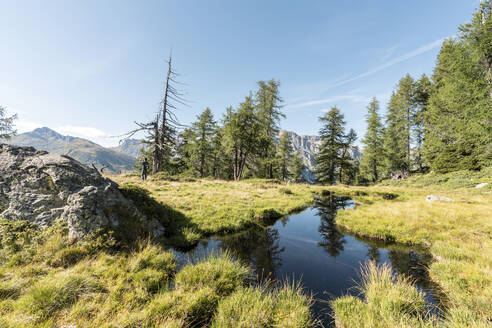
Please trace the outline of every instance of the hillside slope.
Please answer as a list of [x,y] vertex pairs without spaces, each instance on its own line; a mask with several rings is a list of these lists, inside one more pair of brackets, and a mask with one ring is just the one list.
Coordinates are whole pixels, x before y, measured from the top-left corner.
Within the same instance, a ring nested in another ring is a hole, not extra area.
[[131,171],[133,166],[136,162],[135,158],[129,155],[118,152],[112,149],[108,149],[88,140],[81,138],[69,136],[64,136],[46,127],[38,128],[30,132],[22,133],[11,138],[7,143],[19,146],[31,146],[39,150],[43,150],[62,155],[67,155],[85,164],[93,164],[98,168],[106,168],[103,170],[118,174],[121,171]]

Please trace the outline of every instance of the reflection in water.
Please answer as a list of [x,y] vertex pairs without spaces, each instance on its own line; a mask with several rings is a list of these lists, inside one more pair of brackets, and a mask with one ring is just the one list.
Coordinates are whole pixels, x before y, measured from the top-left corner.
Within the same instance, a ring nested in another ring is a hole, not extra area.
[[[354,207],[354,202],[348,198],[332,196],[316,200],[314,206],[296,214],[278,220],[273,226],[266,228],[258,226],[239,234],[214,237],[200,243],[196,248],[185,253],[174,252],[179,260],[185,258],[200,258],[211,252],[225,249],[244,263],[251,265],[259,282],[269,279],[283,280],[288,279],[300,280],[308,294],[314,294],[316,301],[313,307],[314,314],[324,322],[326,327],[333,323],[327,309],[329,300],[348,293],[355,293],[353,288],[360,280],[360,265],[368,260],[372,260],[379,264],[386,263],[391,264],[395,272],[408,275],[414,279],[422,290],[429,291],[434,288],[429,282],[426,269],[431,257],[422,250],[395,244],[390,245],[355,237],[338,228],[335,222],[335,217],[338,210]],[[429,292],[428,302],[436,303]]]
[[337,229],[335,221],[335,217],[338,210],[346,208],[350,203],[350,199],[339,197],[331,196],[328,198],[316,199],[314,206],[317,210],[317,214],[320,218],[320,225],[318,229],[321,235],[322,240],[317,244],[324,248],[331,256],[336,257],[344,250],[343,244],[345,243],[344,234]]
[[286,249],[279,246],[279,231],[274,228],[265,229],[261,227],[256,227],[248,231],[240,234],[229,236],[220,237],[219,246],[221,249],[230,251],[243,262],[250,264],[255,271],[257,278],[261,281],[275,277],[276,268],[282,264],[282,260],[281,253]]

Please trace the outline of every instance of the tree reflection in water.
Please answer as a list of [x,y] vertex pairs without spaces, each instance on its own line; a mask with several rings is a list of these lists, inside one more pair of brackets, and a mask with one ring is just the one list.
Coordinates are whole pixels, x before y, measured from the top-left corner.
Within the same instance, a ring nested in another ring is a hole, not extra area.
[[272,227],[267,229],[260,227],[256,227],[243,233],[230,236],[225,236],[220,239],[220,247],[233,253],[240,260],[252,266],[259,281],[262,281],[275,278],[276,271],[282,263],[281,253],[286,249],[279,246],[279,234],[278,230]]
[[345,241],[344,234],[339,231],[335,222],[335,217],[339,209],[343,209],[352,206],[353,203],[350,198],[340,197],[332,195],[329,197],[316,199],[314,205],[318,212],[317,214],[320,218],[320,225],[318,229],[321,235],[321,241],[317,244],[324,248],[331,256],[336,257],[344,250],[344,245]]

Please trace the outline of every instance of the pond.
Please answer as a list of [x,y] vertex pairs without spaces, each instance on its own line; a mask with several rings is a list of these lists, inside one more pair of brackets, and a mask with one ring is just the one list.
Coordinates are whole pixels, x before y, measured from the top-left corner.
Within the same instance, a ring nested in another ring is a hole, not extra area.
[[243,262],[250,264],[256,275],[256,281],[277,280],[300,281],[307,292],[313,294],[316,301],[313,306],[314,315],[322,320],[326,327],[331,325],[330,308],[327,302],[339,296],[348,294],[357,295],[356,287],[360,280],[360,269],[362,264],[371,259],[379,264],[386,263],[391,265],[396,274],[403,273],[412,277],[420,289],[426,291],[428,303],[436,304],[428,278],[426,267],[429,263],[431,257],[422,250],[395,244],[385,244],[355,237],[339,229],[334,222],[338,209],[353,209],[355,205],[351,198],[332,196],[315,200],[314,205],[297,214],[284,217],[268,228],[258,227],[238,234],[212,237],[199,243],[196,247],[185,252],[175,252],[178,262],[182,264],[192,261],[194,262],[212,252],[227,250]]

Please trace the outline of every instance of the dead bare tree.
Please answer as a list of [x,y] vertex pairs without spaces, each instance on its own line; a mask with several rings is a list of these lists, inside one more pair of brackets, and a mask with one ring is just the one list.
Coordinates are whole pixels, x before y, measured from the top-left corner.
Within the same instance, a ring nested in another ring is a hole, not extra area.
[[135,122],[137,128],[124,135],[125,139],[130,138],[138,132],[144,131],[148,135],[145,143],[151,147],[153,160],[152,173],[154,174],[163,170],[165,161],[165,157],[170,155],[165,153],[174,146],[176,133],[179,128],[184,127],[179,122],[174,112],[178,105],[188,106],[187,101],[183,98],[184,94],[175,86],[181,83],[176,80],[177,74],[172,67],[172,55],[171,53],[167,61],[168,67],[165,81],[163,98],[160,103],[160,107],[154,120],[146,123]]

